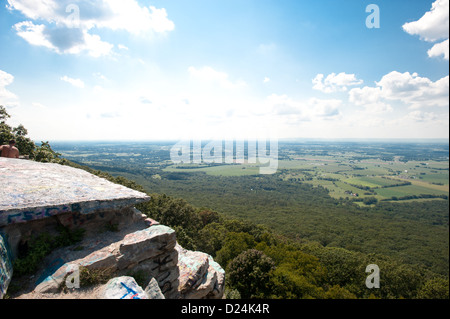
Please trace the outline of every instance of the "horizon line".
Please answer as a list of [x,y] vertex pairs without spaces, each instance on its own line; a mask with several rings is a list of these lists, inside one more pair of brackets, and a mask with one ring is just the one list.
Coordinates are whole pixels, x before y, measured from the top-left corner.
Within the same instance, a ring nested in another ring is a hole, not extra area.
[[[265,140],[270,140],[271,138],[210,138],[200,139],[196,138],[186,139],[188,138],[180,139],[166,139],[163,138],[159,139],[128,139],[118,140],[108,139],[99,139],[85,140],[81,139],[77,140],[63,140],[65,139],[57,140],[58,139],[32,140],[36,143],[46,142],[53,143],[131,143],[166,142],[193,141],[232,141]],[[314,141],[350,142],[403,142],[416,143],[427,142],[444,143],[449,144],[449,138],[272,138],[281,142],[291,142]]]

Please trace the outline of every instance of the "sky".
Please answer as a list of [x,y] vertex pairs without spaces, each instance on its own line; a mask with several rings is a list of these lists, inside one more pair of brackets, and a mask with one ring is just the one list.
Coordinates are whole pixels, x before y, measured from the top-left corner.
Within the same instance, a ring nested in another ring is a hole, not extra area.
[[410,138],[449,138],[449,0],[310,0],[154,0],[0,0],[0,102],[11,116],[10,125],[24,124],[33,140],[146,140],[296,138]]

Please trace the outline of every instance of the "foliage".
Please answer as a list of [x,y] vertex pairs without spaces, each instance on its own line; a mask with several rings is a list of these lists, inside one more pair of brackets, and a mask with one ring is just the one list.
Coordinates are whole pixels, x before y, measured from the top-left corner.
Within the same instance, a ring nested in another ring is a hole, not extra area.
[[[379,254],[368,254],[336,247],[324,246],[314,241],[300,243],[275,233],[265,227],[210,211],[206,214],[204,208],[198,209],[183,200],[175,199],[165,195],[152,194],[152,201],[140,206],[142,212],[159,221],[165,221],[176,230],[179,237],[189,245],[214,256],[216,261],[226,269],[227,277],[226,283],[230,298],[235,298],[238,294],[243,298],[314,298],[337,299],[372,298],[437,298],[445,296],[445,286],[448,290],[448,280],[438,279],[442,277],[422,266],[408,264],[390,257]],[[369,289],[365,286],[366,266],[373,263],[380,267],[380,289]],[[204,219],[205,215],[214,217]]]
[[421,299],[449,299],[449,279],[439,278],[440,277],[431,279],[424,283],[424,284],[417,293],[417,297]]
[[262,298],[269,296],[271,292],[271,288],[269,284],[269,279],[271,276],[271,271],[274,270],[275,266],[274,262],[262,252],[254,249],[250,249],[243,252],[231,261],[227,269],[228,280],[230,285],[236,288],[244,299],[257,297]]
[[255,246],[255,242],[254,237],[247,233],[243,232],[235,233],[237,232],[228,232],[225,239],[225,243],[222,247],[216,254],[216,261],[222,265],[226,268],[229,263],[240,254],[245,251],[249,250]]
[[53,163],[64,164],[68,161],[62,158],[61,159],[61,154],[54,151],[52,149],[48,141],[46,142],[41,142],[41,145],[36,147],[35,148],[32,154],[32,157],[35,161],[47,163]]
[[80,287],[87,287],[107,283],[110,279],[114,277],[114,274],[115,270],[110,268],[100,269],[90,269],[86,267],[81,267],[79,268],[80,274]]
[[14,262],[13,269],[14,267],[14,276],[20,276],[32,273],[36,271],[42,260],[54,250],[58,248],[75,244],[81,240],[84,233],[83,229],[72,231],[62,226],[58,228],[58,235],[53,236],[45,232],[36,237],[28,239],[22,246],[22,248],[18,257]]

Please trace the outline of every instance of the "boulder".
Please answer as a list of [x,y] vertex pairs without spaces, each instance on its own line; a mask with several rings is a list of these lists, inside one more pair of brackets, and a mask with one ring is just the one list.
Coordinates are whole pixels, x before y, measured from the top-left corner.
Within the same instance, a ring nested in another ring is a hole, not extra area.
[[176,248],[179,254],[178,261],[178,267],[180,272],[179,279],[179,290],[182,298],[189,299],[196,299],[211,298],[218,299],[222,298],[224,291],[225,272],[218,263],[214,262],[212,257],[202,252],[188,251],[177,244]]
[[145,291],[138,285],[133,277],[125,276],[117,277],[110,280],[108,282],[103,288],[98,297],[100,299],[149,299],[149,298]]
[[147,286],[146,285],[145,292],[149,299],[165,299],[165,297],[161,291],[160,287],[159,287],[158,283],[155,278],[152,278]]

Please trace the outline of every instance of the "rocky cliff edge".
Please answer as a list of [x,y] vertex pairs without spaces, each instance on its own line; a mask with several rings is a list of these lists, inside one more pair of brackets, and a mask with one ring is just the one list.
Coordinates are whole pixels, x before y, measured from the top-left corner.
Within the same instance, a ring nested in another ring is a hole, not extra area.
[[[13,274],[13,260],[17,257],[20,246],[30,239],[44,232],[51,233],[61,226],[71,230],[83,229],[85,237],[75,245],[58,249],[47,256],[39,269],[35,274],[19,279],[15,285],[20,287],[11,298],[34,298],[143,299],[179,299],[222,298],[224,292],[225,272],[210,256],[204,253],[186,250],[177,243],[175,230],[148,218],[133,206],[150,199],[147,195],[110,182],[81,170],[56,164],[46,164],[23,160],[0,158],[0,263],[0,299],[6,294]],[[105,284],[86,285],[82,275],[87,272],[107,274],[110,278]]]

